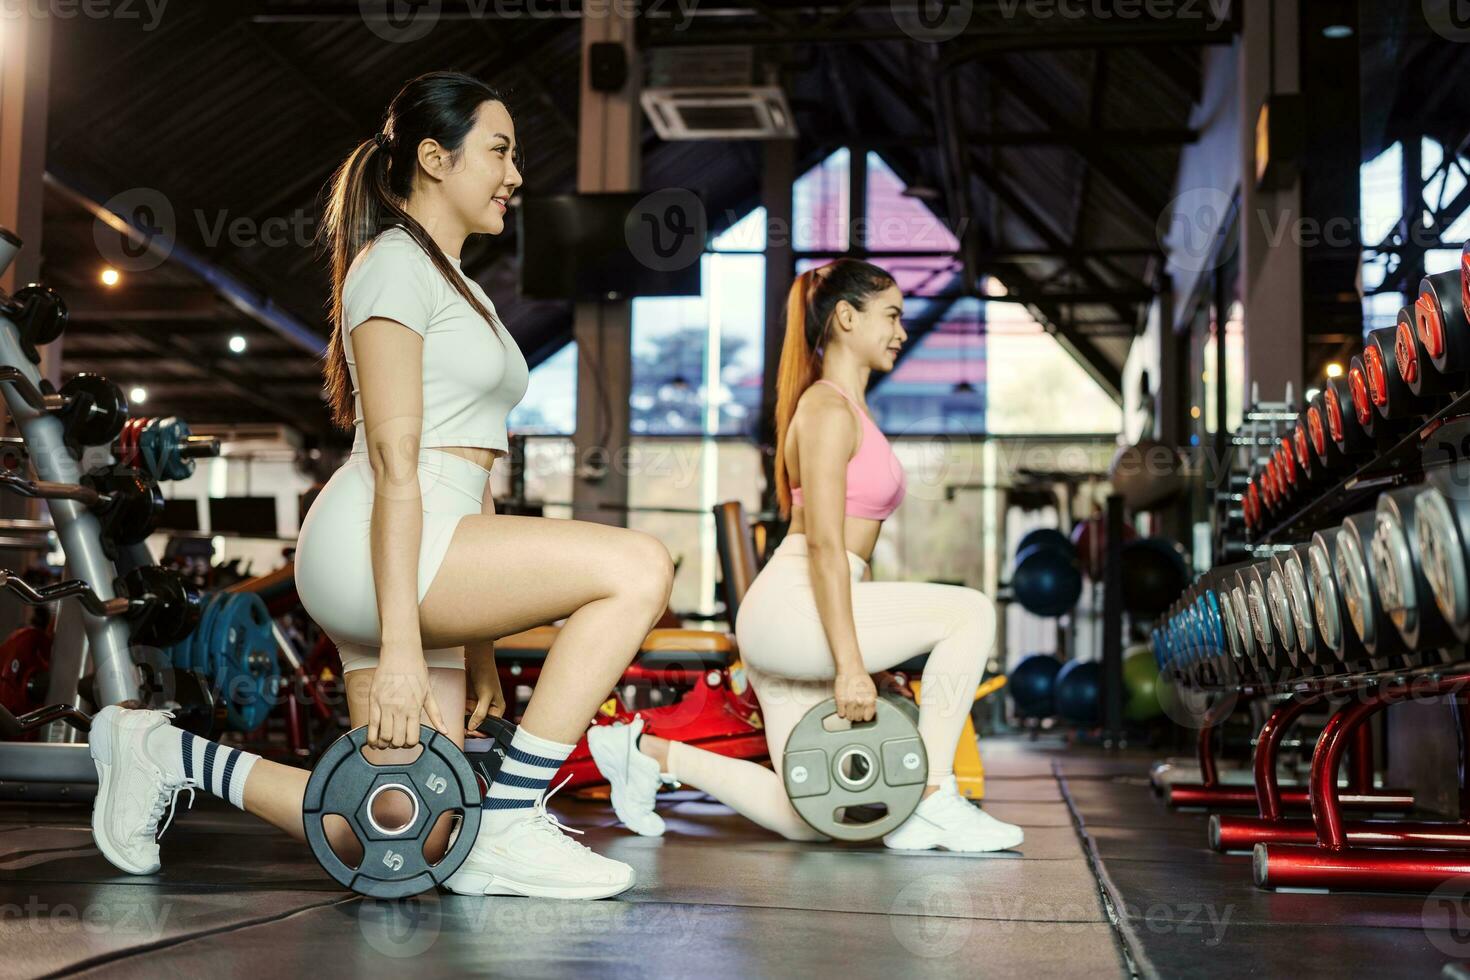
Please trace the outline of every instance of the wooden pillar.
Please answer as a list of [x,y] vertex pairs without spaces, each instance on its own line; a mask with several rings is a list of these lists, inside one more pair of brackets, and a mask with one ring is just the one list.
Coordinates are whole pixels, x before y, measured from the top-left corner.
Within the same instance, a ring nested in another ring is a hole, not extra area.
[[[574,312],[574,337],[578,346],[577,421],[574,444],[576,470],[573,485],[573,508],[576,519],[625,525],[630,463],[629,428],[631,381],[631,299],[608,302],[577,302]],[[578,151],[578,192],[587,193],[637,190],[640,180],[642,118],[639,97],[641,71],[635,43],[635,20],[631,10],[614,6],[603,15],[582,17],[582,55]],[[592,84],[593,44],[621,45],[627,67],[625,83],[617,91],[598,91]]]
[[1277,191],[1256,188],[1255,125],[1259,109],[1269,93],[1300,93],[1299,23],[1296,3],[1271,0],[1245,0],[1241,54],[1242,250],[1241,296],[1244,309],[1246,384],[1258,383],[1262,400],[1280,401],[1289,382],[1297,399],[1301,398],[1305,362],[1303,247],[1295,226],[1304,216],[1301,180]]
[[763,449],[763,467],[766,485],[762,500],[762,509],[773,512],[777,504],[774,468],[774,450],[775,437],[776,381],[786,322],[785,310],[787,297],[794,279],[793,206],[793,187],[796,176],[796,144],[794,140],[772,140],[763,143],[762,203],[766,213],[764,366],[761,409],[757,441]]
[[[41,278],[44,177],[50,80],[52,21],[50,17],[23,16],[0,19],[0,224],[19,236],[24,244],[12,266],[0,277],[0,286],[7,294]],[[0,494],[0,519],[37,519],[44,516],[40,502],[8,494]],[[59,385],[62,338],[42,348],[41,375]],[[28,609],[15,602],[0,602],[0,635],[4,635],[28,620]],[[40,556],[34,553],[0,550],[0,567],[20,571]],[[13,424],[7,423],[4,430],[13,435]]]

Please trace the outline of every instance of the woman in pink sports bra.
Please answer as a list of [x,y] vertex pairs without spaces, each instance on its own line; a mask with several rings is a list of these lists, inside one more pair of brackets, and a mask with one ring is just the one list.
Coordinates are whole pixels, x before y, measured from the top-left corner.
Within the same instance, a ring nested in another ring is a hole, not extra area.
[[983,592],[927,582],[870,582],[868,562],[883,524],[905,497],[905,476],[900,462],[863,402],[872,372],[890,372],[907,335],[901,322],[903,295],[888,272],[867,262],[844,259],[800,275],[790,291],[778,383],[776,478],[782,512],[790,518],[789,532],[751,586],[738,611],[736,633],[747,678],[759,697],[773,769],[643,734],[641,718],[626,726],[594,727],[588,737],[595,761],[612,786],[612,801],[619,818],[636,833],[657,837],[665,828],[653,805],[660,782],[673,781],[699,788],[769,830],[793,840],[823,840],[791,807],[779,772],[786,738],[809,708],[832,697],[844,717],[858,722],[874,717],[877,692],[871,675],[927,653],[919,727],[931,766],[924,801],[907,821],[883,839],[888,847],[905,850],[991,851],[1017,847],[1024,838],[1021,829],[994,819],[958,794],[952,761],[996,634],[996,607]]

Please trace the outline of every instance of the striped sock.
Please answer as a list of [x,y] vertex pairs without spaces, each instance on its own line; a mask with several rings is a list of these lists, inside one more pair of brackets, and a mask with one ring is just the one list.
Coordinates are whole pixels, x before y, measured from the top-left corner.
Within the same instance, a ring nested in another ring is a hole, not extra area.
[[489,821],[494,829],[506,826],[523,816],[537,801],[575,746],[546,740],[529,733],[524,727],[517,727],[505,759],[483,802],[482,824]]
[[168,773],[188,779],[201,789],[243,810],[245,785],[250,771],[261,757],[251,753],[221,745],[165,724],[149,734],[149,750],[155,761]]

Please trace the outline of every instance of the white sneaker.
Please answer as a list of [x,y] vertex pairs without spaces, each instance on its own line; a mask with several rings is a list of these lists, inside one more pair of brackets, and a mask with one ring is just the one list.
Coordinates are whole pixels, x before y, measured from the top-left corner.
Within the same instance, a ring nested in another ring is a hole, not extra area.
[[662,782],[658,763],[637,749],[636,741],[644,726],[644,719],[636,715],[631,724],[595,725],[587,733],[587,742],[596,766],[610,784],[612,806],[619,820],[629,829],[643,836],[662,836],[665,830],[665,821],[654,811],[656,793]]
[[954,852],[989,852],[1020,847],[1025,837],[1021,828],[1001,821],[989,815],[959,794],[956,781],[950,776],[934,794],[925,799],[904,823],[883,838],[886,847],[899,850],[918,850],[941,849]]
[[545,807],[554,790],[548,790],[538,800],[530,813],[502,831],[492,832],[485,821],[464,864],[444,883],[446,888],[460,895],[514,895],[542,898],[571,899],[597,899],[615,896],[633,886],[637,878],[632,866],[598,855],[564,834],[583,832],[563,826]]
[[174,803],[180,790],[189,790],[191,807],[195,784],[178,774],[164,772],[147,749],[150,732],[170,724],[171,714],[165,711],[124,709],[107,705],[93,717],[89,737],[89,750],[98,774],[98,788],[92,815],[94,841],[111,864],[128,874],[147,875],[160,870],[158,837],[172,819]]

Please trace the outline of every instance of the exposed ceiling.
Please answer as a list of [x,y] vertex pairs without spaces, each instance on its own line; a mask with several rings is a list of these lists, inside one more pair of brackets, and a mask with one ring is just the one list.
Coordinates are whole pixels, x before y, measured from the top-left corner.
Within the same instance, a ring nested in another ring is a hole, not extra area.
[[[168,6],[160,21],[80,18],[55,33],[42,277],[65,293],[75,313],[64,346],[63,371],[93,370],[150,388],[149,414],[177,414],[197,422],[286,421],[312,436],[333,439],[320,397],[319,351],[326,339],[326,264],[313,245],[321,192],[340,159],[379,127],[383,108],[405,80],[428,70],[453,68],[477,74],[507,94],[527,156],[526,193],[565,192],[574,186],[579,65],[579,3],[552,17],[479,17],[489,0],[443,0],[439,25],[414,43],[388,43],[361,17],[359,1],[213,0]],[[697,5],[692,23],[649,17],[639,26],[644,45],[745,43],[778,55],[799,128],[798,168],[805,170],[840,144],[865,144],[882,153],[902,178],[940,190],[931,207],[961,238],[970,274],[995,276],[1032,308],[1107,391],[1118,392],[1123,361],[1152,295],[1157,232],[1199,85],[1200,45],[1230,42],[1233,28],[1190,21],[1122,22],[1115,18],[1026,20],[1005,0],[975,0],[967,32],[942,44],[920,43],[896,26],[888,0],[856,0],[837,6],[731,0]],[[714,230],[758,204],[762,153],[757,142],[662,143],[644,126],[644,187],[687,186],[708,204]],[[471,244],[464,265],[484,285],[533,365],[558,350],[571,336],[570,305],[520,300],[513,233]],[[98,271],[123,239],[98,218],[106,208],[167,230],[179,246],[169,260],[108,291],[97,282]],[[226,341],[237,332],[249,340],[244,356],[230,354]]]

